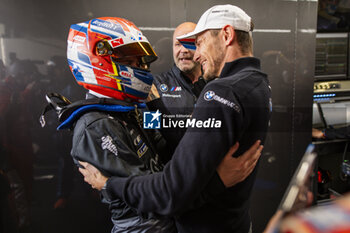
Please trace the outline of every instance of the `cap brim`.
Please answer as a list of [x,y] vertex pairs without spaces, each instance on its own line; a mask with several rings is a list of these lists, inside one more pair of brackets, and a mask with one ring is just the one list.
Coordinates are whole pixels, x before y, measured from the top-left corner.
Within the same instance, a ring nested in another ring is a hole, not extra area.
[[176,38],[185,48],[193,50],[196,50],[195,41],[197,33],[198,34],[204,30],[197,31],[195,30],[193,31],[188,33],[181,36],[176,37]]
[[196,50],[195,42],[195,38],[194,37],[190,37],[190,38],[179,39],[178,41],[186,48],[192,50]]
[[176,39],[181,40],[182,39],[191,38],[195,38],[196,34],[198,34],[198,32],[193,31],[191,32],[190,32],[181,36],[176,37]]

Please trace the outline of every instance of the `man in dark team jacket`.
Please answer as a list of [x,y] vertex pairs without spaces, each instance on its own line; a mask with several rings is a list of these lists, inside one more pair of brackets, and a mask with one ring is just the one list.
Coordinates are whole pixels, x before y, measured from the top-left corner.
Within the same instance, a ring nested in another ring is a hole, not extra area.
[[[188,128],[172,158],[161,173],[137,177],[122,178],[112,177],[108,179],[103,177],[87,164],[82,164],[88,169],[78,169],[85,175],[85,180],[96,188],[101,189],[103,185],[110,198],[120,198],[140,212],[153,212],[163,215],[175,216],[176,222],[179,232],[251,232],[251,222],[249,214],[250,196],[257,171],[257,168],[243,181],[229,188],[216,169],[228,149],[233,143],[240,142],[240,147],[236,155],[240,154],[258,139],[265,140],[270,114],[270,89],[266,75],[260,71],[260,61],[252,56],[252,41],[250,32],[253,28],[250,17],[240,8],[230,5],[219,5],[211,8],[202,15],[194,31],[180,39],[196,36],[196,48],[195,58],[202,66],[204,78],[208,80],[219,77],[206,85],[196,104],[192,117],[196,127]],[[206,203],[199,206],[193,204],[202,203],[198,198],[203,190],[207,191]],[[202,127],[206,121],[210,123],[208,128]]]
[[[164,114],[174,115],[177,120],[186,120],[192,114],[194,106],[201,91],[206,83],[201,76],[201,68],[198,62],[193,61],[194,54],[194,50],[184,47],[175,37],[194,31],[196,24],[192,22],[185,22],[176,27],[173,36],[173,56],[174,64],[171,69],[158,75],[154,76],[154,81],[153,83],[157,90],[158,99],[152,101],[147,104],[150,109],[159,109]],[[173,128],[163,128],[159,130],[167,142],[167,148],[166,155],[172,155],[185,132],[185,129]],[[162,158],[164,162],[169,160],[168,156],[163,155]]]
[[194,51],[183,46],[176,38],[176,37],[193,31],[197,24],[190,22],[186,22],[179,25],[175,30],[173,34],[173,54],[174,64],[171,69],[158,75],[154,76],[154,84],[159,92],[160,98],[168,110],[170,114],[192,114],[194,105],[200,92],[200,86],[206,83],[201,79],[197,82],[201,74],[201,69],[198,62],[193,61]]

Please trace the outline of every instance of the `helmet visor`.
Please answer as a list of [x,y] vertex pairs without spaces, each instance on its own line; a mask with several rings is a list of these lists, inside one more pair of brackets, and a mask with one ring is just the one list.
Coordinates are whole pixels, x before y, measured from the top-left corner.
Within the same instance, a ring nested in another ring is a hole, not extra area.
[[119,58],[123,58],[133,56],[140,57],[143,63],[149,64],[153,62],[157,59],[157,56],[150,44],[147,42],[134,42],[136,43],[132,43],[121,46],[118,47],[113,49],[113,54],[115,55],[117,59]]

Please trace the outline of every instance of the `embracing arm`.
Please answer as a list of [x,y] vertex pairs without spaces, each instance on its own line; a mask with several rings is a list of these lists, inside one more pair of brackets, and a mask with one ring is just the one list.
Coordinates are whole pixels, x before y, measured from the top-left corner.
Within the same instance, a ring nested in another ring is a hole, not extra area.
[[[242,125],[242,111],[238,111],[230,106],[213,101],[205,101],[202,97],[198,102],[192,120],[205,122],[203,121],[211,119],[216,122],[221,122],[218,128],[189,128],[176,150],[171,161],[165,167],[163,172],[150,175],[125,178],[111,177],[107,182],[107,190],[111,197],[123,199],[127,203],[141,212],[153,212],[164,215],[173,215],[186,209],[197,199],[208,184],[213,176],[217,176],[216,169],[232,144],[238,140],[238,135],[235,131]],[[224,86],[215,91],[228,99],[234,100],[234,96],[227,96],[231,94],[225,92]],[[221,190],[226,188],[221,182]],[[241,150],[238,155],[242,153]]]
[[232,146],[225,156],[217,168],[217,172],[221,180],[226,188],[231,187],[244,180],[249,176],[255,167],[257,162],[260,158],[263,147],[264,146],[260,145],[261,141],[257,140],[252,146],[239,157],[233,157],[233,155],[237,150],[239,146],[237,142],[233,147]]
[[[237,143],[229,149],[225,156],[220,163],[216,170],[217,170],[218,177],[226,188],[231,187],[242,181],[249,176],[255,167],[258,160],[260,158],[263,147],[260,143],[260,140],[257,140],[252,146],[239,157],[233,157],[238,148],[239,144]],[[80,161],[79,162],[81,166],[79,170],[82,174],[84,176],[84,180],[88,183],[94,188],[100,190],[104,188],[109,177],[104,176],[98,169],[89,163]]]

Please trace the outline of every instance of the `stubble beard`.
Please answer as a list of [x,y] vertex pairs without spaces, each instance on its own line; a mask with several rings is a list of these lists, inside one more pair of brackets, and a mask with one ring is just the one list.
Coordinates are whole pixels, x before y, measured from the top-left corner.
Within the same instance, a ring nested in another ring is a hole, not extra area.
[[216,53],[216,56],[212,58],[213,64],[212,71],[208,70],[209,71],[203,74],[203,78],[207,81],[210,81],[214,79],[219,78],[221,71],[219,70],[224,59],[224,53],[222,48],[220,47],[219,47]]
[[192,65],[187,66],[189,65],[182,65],[178,64],[180,63],[179,61],[176,65],[183,73],[188,74],[192,73],[195,69],[196,67],[196,63],[194,61],[190,64]]

